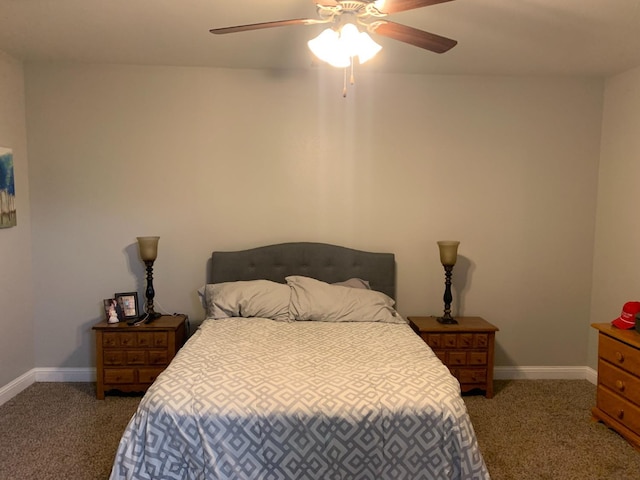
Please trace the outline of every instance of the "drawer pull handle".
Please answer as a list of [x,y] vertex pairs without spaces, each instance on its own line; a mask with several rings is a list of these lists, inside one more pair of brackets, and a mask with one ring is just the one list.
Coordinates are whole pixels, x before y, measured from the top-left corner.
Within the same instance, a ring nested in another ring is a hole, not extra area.
[[624,415],[624,411],[623,409],[619,409],[617,413],[617,417],[621,420],[623,419]]
[[622,392],[623,391],[625,390],[625,385],[623,381],[619,380],[617,380],[615,384],[617,389]]
[[619,351],[615,353],[617,354],[615,355],[618,362],[623,362],[624,360],[624,355],[620,352]]

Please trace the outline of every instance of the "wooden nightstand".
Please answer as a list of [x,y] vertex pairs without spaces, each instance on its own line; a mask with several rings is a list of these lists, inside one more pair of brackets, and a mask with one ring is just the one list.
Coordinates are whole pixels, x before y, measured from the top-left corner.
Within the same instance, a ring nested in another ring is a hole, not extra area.
[[462,393],[475,389],[484,390],[487,398],[493,398],[493,378],[495,333],[499,328],[479,317],[455,317],[459,324],[440,324],[435,317],[424,317],[410,316],[408,319],[412,328],[432,349],[441,361],[445,364],[460,383]]
[[625,330],[619,329],[608,323],[598,323],[591,326],[599,331],[598,354],[598,375],[596,405],[592,410],[593,419],[600,421],[620,434],[635,448],[640,451],[640,334],[635,329]]
[[187,315],[166,315],[158,318],[151,323],[137,326],[130,326],[125,322],[110,324],[105,320],[92,327],[96,332],[96,395],[98,399],[104,399],[105,391],[114,390],[125,392],[144,392],[171,361],[186,339]]

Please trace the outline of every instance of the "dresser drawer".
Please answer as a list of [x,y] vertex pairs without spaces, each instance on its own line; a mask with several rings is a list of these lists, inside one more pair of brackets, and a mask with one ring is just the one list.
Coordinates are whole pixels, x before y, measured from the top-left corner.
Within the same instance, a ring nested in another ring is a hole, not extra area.
[[640,408],[630,402],[601,386],[598,386],[597,393],[597,407],[614,419],[622,424],[629,429],[635,432],[640,431]]
[[640,372],[640,350],[601,333],[599,340],[599,357],[629,372]]
[[640,406],[640,378],[636,377],[625,371],[607,362],[600,359],[598,365],[598,384],[606,386],[624,398]]

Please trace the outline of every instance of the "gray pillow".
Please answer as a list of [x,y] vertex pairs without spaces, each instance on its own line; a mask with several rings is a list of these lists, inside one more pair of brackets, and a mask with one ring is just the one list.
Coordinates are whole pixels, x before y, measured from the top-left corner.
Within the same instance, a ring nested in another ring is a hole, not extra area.
[[255,317],[268,318],[280,321],[289,321],[289,306],[291,289],[288,285],[266,280],[254,280],[250,281],[227,282],[215,284],[209,284],[205,286],[205,308],[207,318],[216,319],[234,317]]
[[347,287],[364,289],[371,290],[370,284],[368,281],[357,278],[350,278],[350,279],[340,282],[333,283],[332,285],[347,286]]
[[393,308],[394,300],[383,293],[375,291],[330,284],[307,277],[299,276],[290,276],[286,278],[287,284],[291,287],[290,312],[291,320],[304,320],[334,322],[368,322],[407,323]]

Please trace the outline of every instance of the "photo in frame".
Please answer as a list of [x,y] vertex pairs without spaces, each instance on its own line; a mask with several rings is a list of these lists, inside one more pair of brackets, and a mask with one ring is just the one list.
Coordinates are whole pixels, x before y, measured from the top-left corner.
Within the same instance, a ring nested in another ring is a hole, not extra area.
[[7,228],[17,226],[17,218],[15,204],[15,187],[13,159],[13,152],[11,148],[0,147],[0,228]]
[[139,308],[137,292],[128,292],[124,293],[115,293],[115,299],[117,304],[117,308],[123,313],[118,313],[118,317],[123,320],[127,320],[137,318],[140,316],[140,312]]
[[111,298],[109,299],[104,299],[103,302],[106,318],[109,323],[117,323],[122,320],[118,315],[118,307],[117,302],[115,298]]

